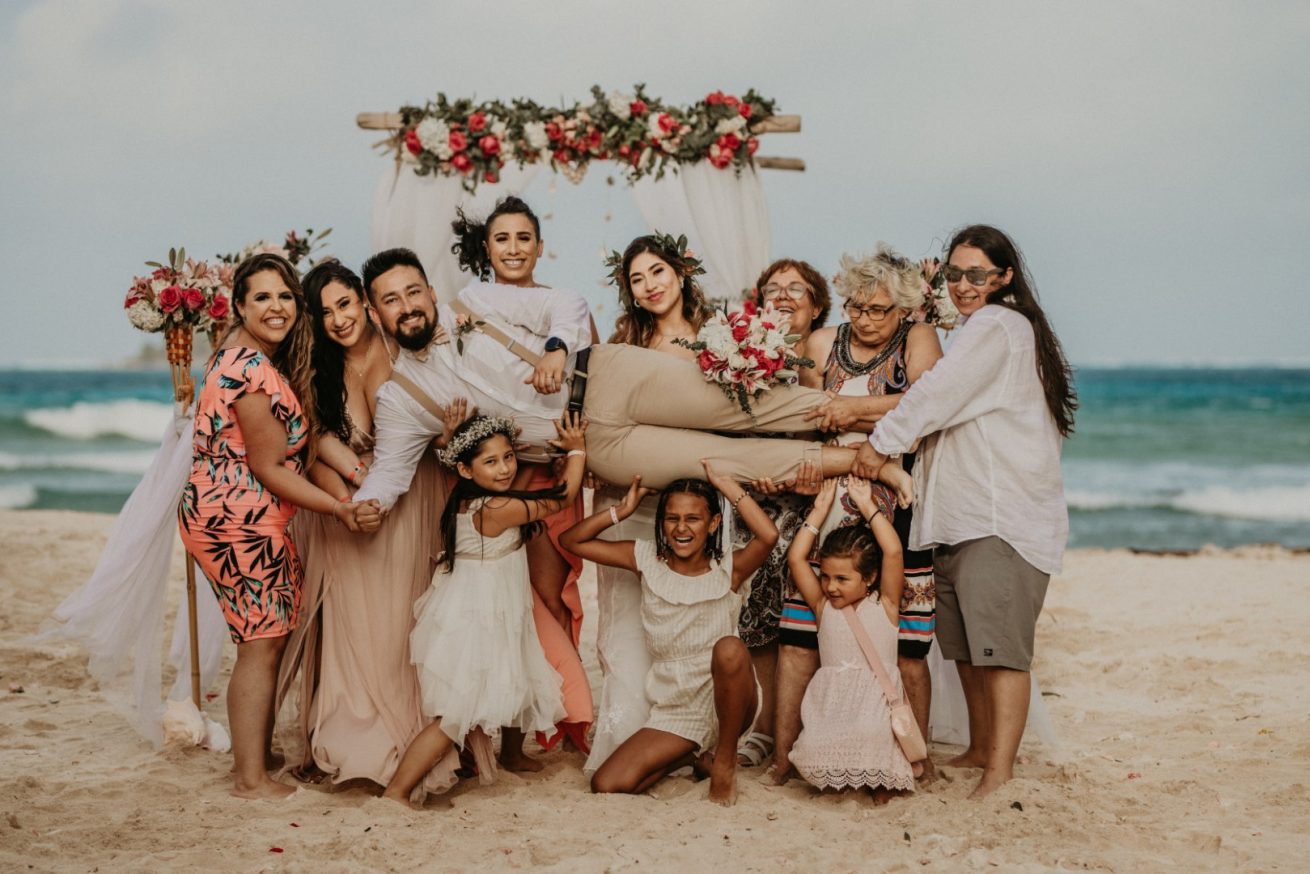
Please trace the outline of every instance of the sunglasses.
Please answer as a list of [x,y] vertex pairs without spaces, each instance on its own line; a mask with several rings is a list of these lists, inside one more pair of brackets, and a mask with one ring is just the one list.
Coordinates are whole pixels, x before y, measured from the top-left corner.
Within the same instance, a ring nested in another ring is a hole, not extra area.
[[846,303],[843,308],[851,320],[855,321],[862,317],[866,316],[875,321],[882,321],[896,308],[893,306],[886,307],[880,306],[861,306],[854,303]]
[[805,285],[795,283],[785,286],[769,283],[761,289],[762,296],[765,301],[775,299],[784,294],[791,299],[799,301],[812,291]]
[[989,270],[981,268],[975,268],[963,269],[949,264],[941,268],[947,282],[957,283],[963,278],[967,278],[970,284],[976,287],[981,287],[986,284],[990,276],[1002,274],[1006,271],[1001,268],[994,268]]

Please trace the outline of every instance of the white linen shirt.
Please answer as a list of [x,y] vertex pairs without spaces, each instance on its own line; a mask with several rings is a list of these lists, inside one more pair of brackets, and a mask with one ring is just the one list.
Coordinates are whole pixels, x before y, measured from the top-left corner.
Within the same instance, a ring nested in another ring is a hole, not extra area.
[[1059,573],[1068,535],[1068,517],[1060,465],[1061,437],[1046,404],[1044,390],[1037,373],[1035,339],[1031,324],[1022,314],[1001,306],[988,304],[969,317],[945,355],[902,396],[897,406],[880,420],[868,440],[883,455],[907,453],[918,439],[931,435],[918,454],[914,475],[916,503],[910,535],[910,548],[923,549],[995,535],[1004,540],[1031,564],[1046,574]]
[[[483,415],[513,417],[524,442],[538,445],[558,436],[553,423],[561,417],[569,399],[567,387],[551,395],[540,394],[528,383],[534,369],[498,342],[479,331],[462,334],[463,352],[456,351],[454,310],[444,303],[437,307],[438,321],[452,336],[451,342],[414,352],[402,348],[392,368],[414,382],[442,407],[462,396]],[[458,298],[482,319],[495,325],[522,346],[541,355],[548,337],[559,337],[570,350],[565,372],[572,370],[576,352],[591,345],[590,314],[584,298],[566,289],[524,288],[475,281],[459,293]],[[379,388],[374,419],[375,461],[354,500],[376,499],[387,510],[407,491],[420,458],[432,440],[443,432],[443,423],[427,411],[400,386],[389,380]]]

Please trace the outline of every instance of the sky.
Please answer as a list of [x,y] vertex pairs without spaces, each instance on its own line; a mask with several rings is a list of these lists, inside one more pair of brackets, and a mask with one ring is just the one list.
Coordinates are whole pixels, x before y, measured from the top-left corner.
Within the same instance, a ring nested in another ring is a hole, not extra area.
[[[1302,2],[836,2],[667,0],[659,4],[593,0],[469,2],[191,2],[184,0],[6,0],[0,7],[0,256],[5,266],[0,367],[113,363],[160,339],[131,329],[121,309],[131,278],[176,245],[206,256],[298,228],[333,227],[331,252],[356,268],[368,254],[371,194],[390,161],[371,147],[382,135],[355,127],[356,112],[393,110],[434,97],[529,98],[555,104],[587,99],[591,85],[628,91],[637,81],[668,102],[689,104],[711,91],[756,89],[803,119],[802,133],[765,136],[760,153],[805,159],[806,172],[763,171],[775,255],[804,258],[831,274],[843,252],[870,253],[880,240],[915,258],[938,253],[954,227],[981,221],[998,225],[1019,241],[1055,329],[1075,364],[1310,364],[1301,251],[1310,233],[1310,5]],[[594,168],[580,187],[540,177],[525,195],[549,219],[543,231],[551,256],[538,269],[539,280],[584,291],[612,321],[612,293],[600,287],[602,247],[619,248],[643,229],[632,199]]]

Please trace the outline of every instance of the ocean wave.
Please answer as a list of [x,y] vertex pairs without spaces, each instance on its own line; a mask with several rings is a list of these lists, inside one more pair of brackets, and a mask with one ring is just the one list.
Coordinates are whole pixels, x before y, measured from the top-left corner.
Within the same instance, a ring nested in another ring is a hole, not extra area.
[[138,451],[134,452],[94,452],[24,455],[17,455],[7,452],[0,452],[0,470],[21,470],[25,471],[48,470],[83,470],[122,474],[142,475],[148,471],[157,453],[153,451]]
[[0,485],[0,509],[20,509],[25,508],[35,503],[38,497],[37,489],[29,484],[18,483]]
[[1184,491],[1171,496],[1071,490],[1066,496],[1070,510],[1107,511],[1130,509],[1161,509],[1197,515],[1237,519],[1294,522],[1310,521],[1310,485],[1268,486],[1246,489],[1240,489],[1227,486],[1212,486]]
[[67,407],[41,408],[25,411],[23,418],[28,425],[65,438],[87,440],[105,436],[123,436],[146,442],[156,443],[173,415],[173,405],[134,399],[125,399],[109,402],[78,402]]

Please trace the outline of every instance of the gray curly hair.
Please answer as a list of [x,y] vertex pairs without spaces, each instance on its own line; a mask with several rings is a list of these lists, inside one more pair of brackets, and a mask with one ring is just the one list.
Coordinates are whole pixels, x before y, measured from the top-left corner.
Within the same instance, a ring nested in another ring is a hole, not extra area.
[[895,307],[907,310],[915,310],[923,304],[925,295],[924,282],[919,267],[880,240],[874,255],[855,257],[843,253],[833,284],[840,295],[848,301],[861,302],[875,294],[879,286],[887,290]]

